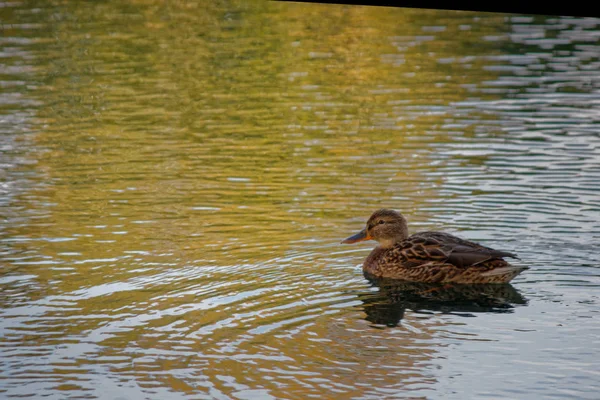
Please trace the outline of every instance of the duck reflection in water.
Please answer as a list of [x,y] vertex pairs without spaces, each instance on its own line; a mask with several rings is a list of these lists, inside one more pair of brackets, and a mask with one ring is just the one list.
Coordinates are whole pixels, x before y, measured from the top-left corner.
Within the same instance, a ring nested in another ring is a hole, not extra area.
[[469,316],[473,313],[509,313],[513,311],[515,305],[526,305],[527,301],[511,284],[486,284],[428,283],[410,282],[387,278],[380,278],[364,273],[365,277],[374,286],[378,287],[379,291],[359,294],[358,298],[362,301],[367,321],[377,325],[392,327],[399,325],[404,316],[406,309],[418,312],[436,311],[446,313],[460,313],[465,316]]

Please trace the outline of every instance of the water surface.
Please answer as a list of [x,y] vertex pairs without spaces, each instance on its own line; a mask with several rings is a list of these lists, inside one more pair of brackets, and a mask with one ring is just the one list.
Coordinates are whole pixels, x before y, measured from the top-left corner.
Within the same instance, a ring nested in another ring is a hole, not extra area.
[[[89,399],[474,398],[597,398],[600,366],[599,273],[600,151],[600,19],[311,4],[233,2],[200,4],[150,1],[127,2],[1,2],[0,71],[0,395],[4,398]],[[501,249],[517,252],[529,269],[509,285],[475,292],[422,293],[419,288],[367,281],[359,266],[374,244],[340,245],[339,241],[360,229],[372,211],[383,206],[403,211],[413,230],[443,230]]]

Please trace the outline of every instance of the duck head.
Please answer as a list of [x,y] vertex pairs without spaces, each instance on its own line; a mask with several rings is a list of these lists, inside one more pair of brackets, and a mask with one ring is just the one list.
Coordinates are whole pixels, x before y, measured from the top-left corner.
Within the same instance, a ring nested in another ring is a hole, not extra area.
[[348,244],[366,240],[376,240],[381,247],[391,247],[396,243],[406,239],[408,236],[408,229],[407,222],[403,215],[393,210],[387,209],[381,209],[374,212],[368,220],[365,228],[356,234],[345,239],[341,243]]

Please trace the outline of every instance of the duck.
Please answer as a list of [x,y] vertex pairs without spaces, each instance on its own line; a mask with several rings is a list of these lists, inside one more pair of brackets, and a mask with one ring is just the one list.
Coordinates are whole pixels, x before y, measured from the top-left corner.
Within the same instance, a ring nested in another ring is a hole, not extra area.
[[413,282],[434,283],[480,284],[497,283],[501,284],[509,282],[529,267],[512,265],[503,258],[519,259],[516,254],[506,251],[497,250],[466,240],[445,232],[431,231],[419,232],[409,235],[407,219],[399,212],[391,209],[382,208],[374,212],[367,221],[366,227],[359,232],[345,239],[341,243],[350,244],[373,239],[378,243],[365,260],[362,266],[363,272],[367,278],[386,278]]

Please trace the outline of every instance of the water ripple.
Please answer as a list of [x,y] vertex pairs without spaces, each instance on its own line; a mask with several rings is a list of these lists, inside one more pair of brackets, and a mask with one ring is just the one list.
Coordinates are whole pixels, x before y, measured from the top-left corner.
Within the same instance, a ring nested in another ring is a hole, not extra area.
[[[117,4],[90,3],[74,8],[67,4],[2,3],[6,21],[0,56],[0,205],[4,213],[0,223],[0,337],[0,392],[3,397],[92,398],[311,398],[454,397],[468,388],[473,398],[549,397],[593,398],[598,390],[596,371],[600,275],[598,271],[600,144],[597,128],[600,93],[595,77],[598,67],[598,19],[507,15],[273,3],[248,7],[149,2],[133,9]],[[517,253],[530,269],[505,288],[431,291],[419,286],[367,281],[359,268],[373,244],[340,245],[340,240],[362,228],[371,211],[385,205],[405,212],[412,231],[438,229]]]

